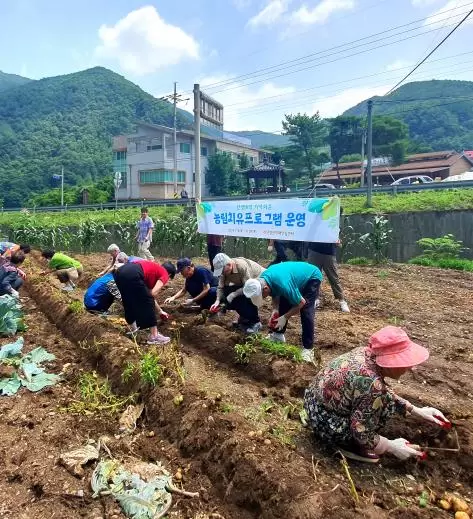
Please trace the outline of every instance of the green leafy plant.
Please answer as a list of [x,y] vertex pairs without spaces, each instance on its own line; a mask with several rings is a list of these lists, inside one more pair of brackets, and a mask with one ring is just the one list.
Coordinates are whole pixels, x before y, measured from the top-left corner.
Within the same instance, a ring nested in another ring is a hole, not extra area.
[[255,345],[251,341],[247,341],[243,343],[239,343],[234,346],[235,356],[236,362],[239,364],[248,364],[250,360],[250,356],[256,351]]
[[9,295],[0,296],[0,335],[12,336],[16,334],[18,330],[25,326],[23,320],[23,313],[20,305],[17,299]]
[[473,272],[473,260],[463,259],[451,259],[447,258],[435,260],[429,258],[417,257],[410,260],[409,259],[409,263],[429,267],[434,267],[441,268],[450,269],[469,272]]
[[447,259],[458,259],[462,253],[469,249],[463,246],[463,242],[455,239],[455,235],[449,234],[439,238],[423,238],[417,241],[417,243],[422,251],[421,257],[434,260]]
[[121,375],[121,378],[124,383],[127,383],[133,376],[137,370],[137,368],[135,364],[129,361],[125,364],[125,367]]
[[265,337],[259,336],[254,340],[257,340],[260,347],[264,352],[281,357],[290,359],[297,362],[302,362],[302,357],[301,350],[299,347],[291,345],[286,343],[278,342],[273,341]]
[[157,385],[160,379],[164,373],[164,367],[160,363],[160,359],[156,352],[151,350],[143,354],[143,356],[141,357],[139,365],[140,377],[142,381],[153,386]]
[[377,272],[377,277],[383,280],[389,277],[389,272],[388,272],[385,270],[381,270]]
[[371,264],[371,262],[368,258],[364,257],[355,257],[347,260],[346,264],[354,265],[367,266]]
[[387,259],[387,248],[391,241],[392,230],[389,223],[388,219],[381,215],[377,215],[367,224],[370,229],[370,231],[359,237],[361,242],[367,246],[368,250],[372,253],[375,263],[384,263]]
[[68,308],[71,313],[79,314],[85,312],[85,309],[82,302],[78,300],[76,300],[69,303]]
[[107,379],[101,379],[95,371],[83,373],[79,378],[77,384],[77,388],[79,395],[79,399],[73,399],[70,404],[62,409],[66,412],[74,414],[80,414],[91,415],[96,413],[113,415],[123,410],[125,406],[134,401],[135,395],[123,396],[118,396],[113,393],[110,385]]

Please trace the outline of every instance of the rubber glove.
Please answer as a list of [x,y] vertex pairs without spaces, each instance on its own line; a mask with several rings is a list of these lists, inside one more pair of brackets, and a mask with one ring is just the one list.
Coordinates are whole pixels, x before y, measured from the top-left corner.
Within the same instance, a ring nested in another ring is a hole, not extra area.
[[12,296],[16,298],[19,298],[19,292],[14,289],[11,289],[10,294]]
[[273,252],[274,248],[272,245],[269,245],[267,248],[268,252]]
[[168,297],[170,298],[166,298],[164,302],[164,304],[168,304],[173,302],[176,299],[173,297]]
[[409,458],[414,456],[424,458],[424,453],[420,450],[413,447],[406,439],[402,438],[398,438],[394,440],[390,440],[380,435],[380,441],[373,451],[377,454],[389,453],[402,460],[406,460]]
[[210,312],[213,313],[219,312],[218,311],[220,306],[220,302],[217,300],[210,308]]
[[274,327],[275,330],[278,331],[283,329],[287,323],[287,318],[283,315],[284,316],[280,316],[277,320]]
[[190,298],[186,299],[183,303],[184,306],[190,306],[194,304],[194,299]]
[[236,295],[235,292],[231,292],[233,293],[228,294],[228,296],[226,297],[228,304],[231,304],[233,300],[237,297],[237,293]]
[[167,312],[163,311],[160,312],[160,316],[163,320],[167,320],[171,317],[170,316]]
[[442,413],[442,412],[432,407],[425,407],[419,408],[414,406],[412,410],[412,414],[421,418],[427,421],[429,421],[438,425],[445,428],[450,428],[451,426],[450,422],[447,419]]
[[269,327],[270,329],[274,329],[277,323],[277,321],[279,317],[279,312],[275,310],[271,314],[269,322]]

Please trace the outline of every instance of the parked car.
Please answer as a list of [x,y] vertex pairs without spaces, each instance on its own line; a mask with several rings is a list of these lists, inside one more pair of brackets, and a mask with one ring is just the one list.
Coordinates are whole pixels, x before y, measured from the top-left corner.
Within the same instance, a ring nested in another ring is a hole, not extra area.
[[431,177],[423,175],[419,175],[415,176],[411,176],[400,178],[395,181],[391,183],[392,186],[401,185],[424,184],[434,182],[434,181]]
[[[314,188],[315,189],[336,189],[336,188],[333,184],[329,183],[317,183]],[[313,189],[311,185],[305,187],[297,189],[297,191],[310,191]]]
[[472,181],[473,179],[473,171],[469,171],[471,172],[466,172],[462,174],[450,176],[442,180],[442,182],[446,182],[467,181]]

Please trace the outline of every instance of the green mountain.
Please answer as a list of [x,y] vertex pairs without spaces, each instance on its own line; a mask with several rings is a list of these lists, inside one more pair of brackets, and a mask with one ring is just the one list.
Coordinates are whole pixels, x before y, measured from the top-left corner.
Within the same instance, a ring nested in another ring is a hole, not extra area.
[[[374,104],[373,111],[374,115],[390,115],[403,121],[409,126],[409,138],[414,144],[437,151],[452,149],[460,151],[467,149],[473,149],[473,82],[449,80],[433,80],[427,81],[414,82],[403,85],[388,96],[373,97]],[[366,116],[367,110],[367,100],[345,111],[344,115]]]
[[273,147],[283,147],[287,146],[291,144],[291,140],[288,136],[275,134],[262,131],[255,130],[253,131],[230,131],[232,134],[248,138],[252,141],[253,146],[259,147],[263,148],[268,146]]
[[0,70],[0,92],[11,88],[23,85],[34,80],[32,80],[18,75],[5,73]]
[[[123,133],[131,133],[136,119],[170,126],[172,122],[172,107],[170,103],[156,99],[123,77],[104,68],[97,67],[81,72],[29,82],[0,92],[0,184],[2,188],[0,195],[6,208],[24,205],[31,195],[42,192],[56,185],[51,175],[59,174],[64,166],[66,185],[75,185],[100,179],[111,172],[111,136]],[[178,124],[183,125],[190,119],[179,111]]]

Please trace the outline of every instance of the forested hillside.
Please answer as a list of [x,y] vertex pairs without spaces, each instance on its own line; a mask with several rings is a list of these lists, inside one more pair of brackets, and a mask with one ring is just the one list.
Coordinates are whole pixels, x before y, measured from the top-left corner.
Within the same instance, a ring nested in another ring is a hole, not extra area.
[[[409,126],[409,138],[411,142],[435,150],[455,149],[459,151],[473,148],[473,82],[448,80],[433,80],[429,81],[414,82],[404,85],[388,96],[373,98],[375,115],[390,115],[403,121]],[[344,112],[347,115],[366,116],[366,100]]]
[[23,85],[32,81],[33,80],[18,75],[12,74],[8,74],[0,71],[0,92],[14,87]]
[[[172,125],[172,107],[169,103],[158,100],[121,76],[104,68],[97,67],[82,72],[35,81],[0,92],[0,183],[2,190],[0,195],[6,207],[23,205],[32,193],[37,193],[53,186],[52,174],[60,174],[62,165],[65,171],[65,184],[72,185],[98,180],[111,172],[111,136],[132,131],[134,121],[141,120],[168,125]],[[180,113],[178,118],[184,120]]]

